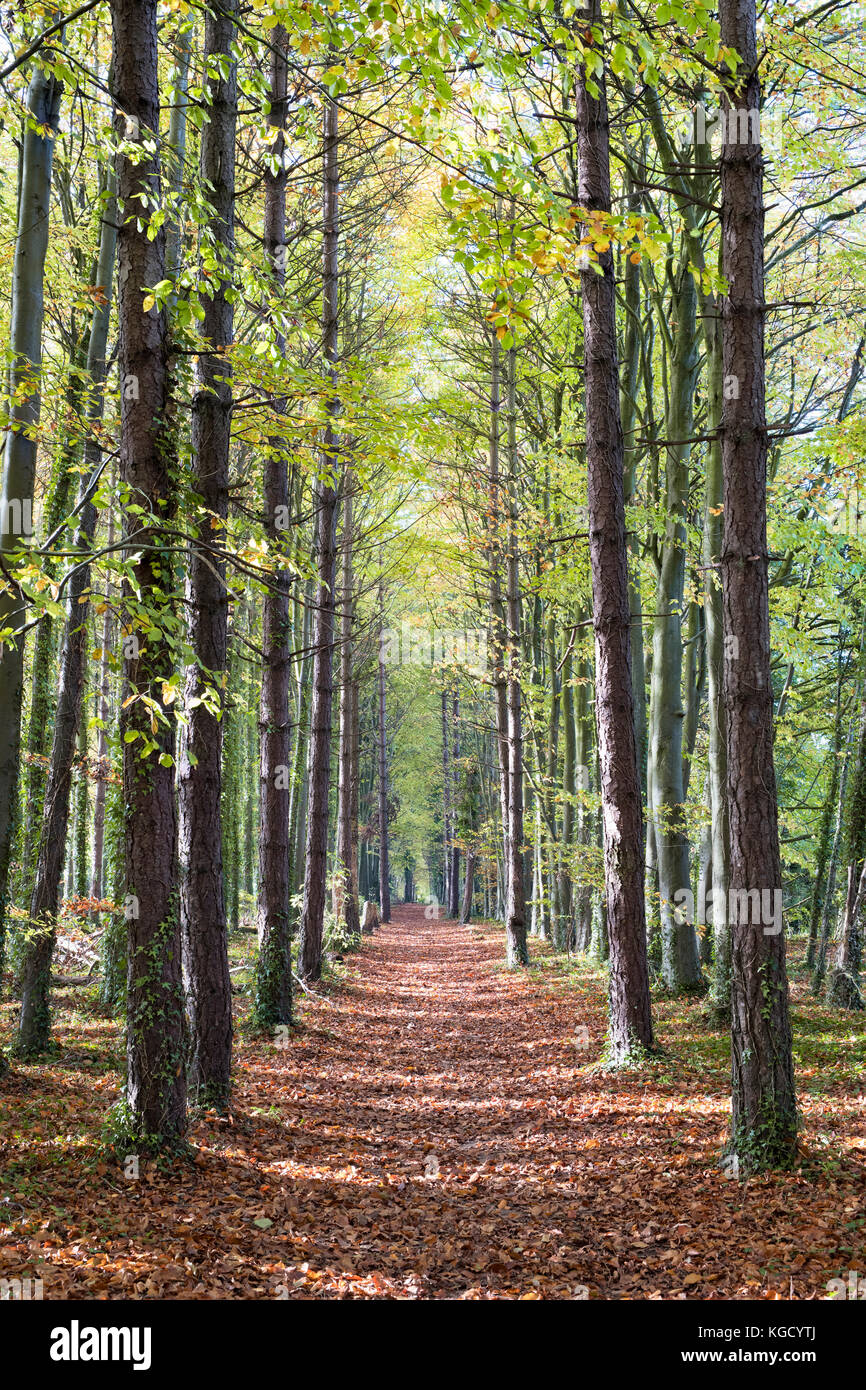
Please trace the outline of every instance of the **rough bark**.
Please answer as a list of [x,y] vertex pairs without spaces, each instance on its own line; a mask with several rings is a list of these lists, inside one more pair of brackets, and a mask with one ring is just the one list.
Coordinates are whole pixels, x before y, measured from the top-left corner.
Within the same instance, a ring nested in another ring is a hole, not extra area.
[[[260,793],[258,930],[259,946],[256,973],[256,1019],[263,1029],[292,1022],[290,799],[290,677],[291,671],[290,574],[284,563],[290,499],[286,440],[275,430],[264,464],[264,524],[276,566],[264,597],[262,615],[262,676],[260,696]],[[265,171],[264,248],[270,266],[275,307],[274,340],[279,353],[285,350],[285,338],[276,323],[285,281],[286,212],[287,173],[284,166],[287,78],[286,33],[279,25],[271,33],[270,104],[269,127],[277,133],[270,149],[276,168],[269,165]],[[274,403],[277,415],[285,409],[284,399]]]
[[356,688],[353,678],[353,637],[354,615],[353,578],[353,474],[347,469],[343,494],[340,652],[339,751],[337,828],[334,885],[334,908],[337,921],[342,921],[350,937],[356,937],[360,930],[356,859],[356,819],[353,815],[353,800],[356,788],[355,767],[355,710]]
[[[596,662],[596,713],[603,811],[607,922],[610,951],[610,1052],[613,1063],[624,1062],[637,1051],[653,1046],[646,951],[643,881],[644,860],[640,781],[635,740],[630,651],[630,609],[623,490],[623,440],[619,408],[615,292],[612,257],[609,251],[600,257],[600,275],[591,269],[583,272],[584,365],[590,546]],[[596,75],[597,97],[588,90],[585,70],[580,70],[576,103],[580,204],[586,211],[610,212],[609,122],[604,74]],[[600,0],[592,0],[583,13],[593,28],[593,49],[602,50]]]
[[387,692],[385,657],[382,636],[384,621],[384,590],[380,582],[379,598],[380,636],[378,658],[378,718],[377,741],[378,771],[379,884],[381,922],[391,921],[389,831],[388,824],[389,812],[386,690]]
[[[170,525],[175,506],[169,421],[170,383],[165,310],[144,308],[143,286],[154,286],[165,277],[165,237],[162,228],[151,238],[147,224],[139,226],[142,193],[156,207],[160,199],[158,156],[147,148],[126,145],[118,154],[118,314],[121,381],[137,387],[121,392],[120,482],[146,513],[125,515],[124,526],[127,554],[136,557],[133,568],[134,591],[148,596],[149,607],[164,607],[156,633],[130,647],[125,662],[126,705],[120,719],[124,750],[125,855],[128,921],[127,1099],[130,1134],[145,1148],[172,1146],[182,1138],[186,1125],[186,1091],[177,854],[177,820],[174,796],[174,722],[163,717],[152,732],[152,715],[141,695],[161,708],[163,685],[174,674],[173,644],[160,632],[173,621],[171,541],[162,527]],[[122,121],[128,117],[157,144],[159,135],[157,0],[111,0],[115,101]],[[124,586],[125,626],[134,639],[136,610],[130,585]],[[142,758],[142,744],[150,737],[157,747]]]
[[[83,726],[82,702],[86,673],[91,565],[86,560],[73,571],[68,590],[66,626],[62,645],[53,736],[30,909],[29,936],[21,973],[21,1007],[15,1049],[20,1056],[36,1055],[45,1049],[50,1039],[50,975],[69,818],[72,778],[76,741]],[[117,235],[117,210],[111,181],[103,215],[97,273],[103,296],[93,309],[86,366],[89,389],[86,414],[91,430],[85,443],[78,530],[75,540],[75,552],[86,558],[92,546],[97,514],[92,499],[101,466],[101,451],[95,429],[103,415],[106,358]],[[101,895],[101,849],[99,887]]]
[[[727,735],[727,791],[730,822],[730,893],[781,893],[777,798],[773,754],[773,696],[770,660],[769,592],[766,523],[767,426],[765,417],[763,163],[760,144],[751,139],[750,113],[760,109],[755,0],[720,0],[721,42],[739,54],[738,70],[724,81],[725,136],[721,156],[722,264],[728,291],[722,307],[723,373],[733,389],[725,390],[722,409],[722,446],[724,481],[724,526],[721,558],[724,632],[731,656],[724,664],[724,692]],[[738,913],[731,925],[732,1125],[730,1148],[743,1172],[792,1163],[795,1154],[797,1123],[783,930],[767,931],[752,911]]]
[[190,644],[196,660],[186,677],[186,728],[179,768],[181,915],[189,1033],[189,1083],[191,1095],[203,1105],[224,1111],[228,1105],[231,1080],[232,1019],[222,855],[221,795],[224,680],[227,663],[228,598],[222,529],[227,519],[232,402],[230,350],[233,334],[231,267],[234,243],[235,138],[237,114],[237,66],[231,50],[236,34],[237,0],[225,0],[218,10],[205,10],[204,44],[207,79],[206,117],[201,136],[199,175],[214,217],[207,230],[208,251],[218,262],[208,282],[212,289],[202,296],[204,315],[200,329],[207,348],[197,357],[191,421],[191,484],[199,500],[188,560],[187,600]]
[[[337,496],[335,477],[339,464],[335,425],[340,405],[335,393],[329,403],[322,462],[323,472],[314,485],[316,540],[316,586],[313,645],[313,686],[310,743],[310,768],[303,906],[298,939],[298,974],[310,983],[321,977],[323,920],[326,899],[333,687]],[[326,367],[335,390],[338,354],[339,161],[338,107],[330,100],[324,106],[323,179],[323,344]]]
[[693,915],[677,910],[677,894],[690,889],[690,850],[684,815],[682,663],[683,641],[681,617],[684,593],[686,545],[685,525],[689,498],[689,441],[693,427],[693,402],[698,369],[696,333],[696,289],[689,265],[683,265],[677,271],[666,434],[672,442],[666,449],[665,486],[666,529],[661,551],[653,634],[650,711],[651,773],[648,788],[653,817],[659,881],[663,982],[673,992],[697,991],[704,988]]
[[[710,1003],[713,1009],[726,1019],[730,1014],[731,944],[728,914],[729,862],[730,858],[727,792],[727,737],[724,710],[724,646],[722,596],[717,567],[722,548],[723,476],[721,443],[718,437],[710,443],[706,458],[705,497],[702,549],[706,588],[704,607],[706,635],[709,734],[708,763],[710,810],[712,917],[714,956]],[[708,429],[713,432],[721,425],[723,390],[721,321],[717,301],[706,306],[705,331],[707,362]]]
[[[22,137],[17,227],[12,270],[10,326],[10,386],[23,392],[12,404],[4,443],[2,487],[0,494],[0,557],[5,563],[20,545],[32,510],[41,401],[40,381],[44,303],[44,271],[47,249],[54,146],[59,119],[62,85],[39,66],[38,59],[28,86],[27,110]],[[24,639],[19,630],[26,619],[26,605],[20,592],[8,581],[0,591],[0,630],[13,634],[0,644],[0,972],[3,968],[6,903],[17,816],[24,664]]]
[[[452,789],[453,793],[452,822],[452,830],[455,836],[459,831],[457,821],[460,782],[459,696],[455,689],[452,699],[451,721],[452,727]],[[460,846],[452,840],[450,862],[448,906],[448,917],[458,919],[460,908]]]
[[506,903],[506,960],[509,965],[526,965],[529,961],[527,942],[523,846],[524,834],[523,811],[523,739],[520,659],[521,649],[521,599],[519,577],[519,544],[517,531],[518,483],[518,464],[516,438],[516,353],[512,348],[508,354],[507,390],[508,474],[507,488],[508,518],[506,569],[507,723],[508,813]]
[[450,878],[452,862],[451,853],[452,830],[450,744],[448,716],[448,699],[447,692],[444,688],[441,693],[441,727],[443,794],[443,859],[442,882],[442,901],[443,911],[447,914],[451,897]]

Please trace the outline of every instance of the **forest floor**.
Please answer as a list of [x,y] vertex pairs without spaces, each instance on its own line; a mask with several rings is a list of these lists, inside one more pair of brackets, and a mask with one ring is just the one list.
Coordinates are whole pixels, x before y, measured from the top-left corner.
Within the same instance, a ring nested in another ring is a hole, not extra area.
[[[239,994],[234,1111],[228,1119],[205,1113],[191,1127],[194,1161],[144,1165],[130,1177],[98,1151],[101,1126],[119,1087],[122,1041],[118,1023],[102,1017],[85,990],[59,992],[56,1052],[41,1065],[17,1066],[0,1083],[0,1277],[41,1276],[45,1298],[263,1298],[636,1299],[827,1298],[826,1281],[866,1268],[866,1108],[862,1019],[832,1014],[810,998],[795,955],[792,968],[798,1079],[804,1119],[802,1167],[791,1174],[737,1183],[717,1166],[729,1109],[727,1035],[709,1026],[701,1001],[654,999],[662,1056],[639,1069],[611,1074],[597,1069],[605,1032],[604,972],[583,961],[564,961],[534,940],[530,973],[505,970],[501,928],[425,920],[422,907],[396,907],[394,922],[363,943],[312,996],[299,995],[300,1026],[274,1040],[254,1036],[243,1025],[250,998]],[[9,1002],[1,1010],[0,1041],[8,1041],[15,1011]],[[233,946],[249,962],[253,936]]]

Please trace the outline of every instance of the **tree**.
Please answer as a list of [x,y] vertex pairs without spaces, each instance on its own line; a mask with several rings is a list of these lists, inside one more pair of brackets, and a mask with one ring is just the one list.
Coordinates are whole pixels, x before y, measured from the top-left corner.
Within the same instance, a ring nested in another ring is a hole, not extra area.
[[19,548],[31,529],[41,400],[42,335],[44,308],[44,271],[48,242],[54,144],[59,122],[62,86],[50,68],[50,48],[36,63],[29,83],[20,162],[18,210],[13,269],[10,342],[13,364],[10,380],[13,397],[3,453],[2,491],[0,495],[0,556],[4,563],[4,583],[0,593],[0,970],[3,970],[6,902],[16,823],[24,668],[24,623],[27,611],[21,594],[6,570],[6,562]]
[[[124,674],[126,695],[122,717],[129,981],[127,1005],[127,1121],[134,1141],[149,1149],[177,1145],[186,1130],[186,1090],[179,906],[177,817],[174,795],[175,724],[164,712],[163,698],[175,672],[172,635],[176,619],[170,528],[177,497],[172,465],[171,384],[166,309],[146,303],[145,293],[165,278],[165,230],[152,231],[140,214],[142,206],[159,206],[157,0],[112,0],[114,97],[118,113],[118,323],[121,384],[120,475],[125,498],[124,541],[131,569],[124,590]],[[161,615],[158,627],[142,609],[143,597]]]
[[[766,522],[767,431],[765,409],[763,156],[752,126],[761,103],[755,0],[720,0],[721,42],[737,53],[737,67],[724,81],[725,126],[721,158],[722,266],[728,289],[722,308],[723,372],[727,388],[722,405],[722,443],[724,526],[721,562],[725,656],[723,681],[727,738],[727,792],[730,832],[730,895],[775,895],[782,892],[773,743],[773,694],[770,665],[769,569]],[[795,1153],[797,1125],[784,934],[775,921],[761,921],[753,911],[738,911],[731,925],[732,1116],[730,1148],[743,1172],[791,1164]]]
[[[292,1011],[291,909],[290,794],[290,578],[281,553],[287,543],[286,524],[291,509],[285,439],[276,435],[271,439],[264,465],[264,515],[266,532],[277,562],[263,601],[262,632],[263,654],[260,705],[259,957],[256,978],[256,1013],[262,1027],[291,1023]],[[278,351],[285,351],[285,337],[279,326],[280,301],[285,285],[287,174],[284,161],[288,69],[285,32],[280,25],[271,33],[271,106],[268,125],[277,132],[265,176],[264,238],[266,255],[272,269],[275,306],[274,338]]]
[[336,558],[336,534],[338,494],[335,478],[340,461],[335,424],[339,411],[339,399],[336,395],[339,315],[339,113],[335,101],[324,102],[323,177],[323,304],[322,337],[324,358],[333,393],[328,402],[320,472],[313,490],[316,536],[315,556],[317,577],[314,614],[310,773],[303,905],[298,940],[298,972],[305,981],[315,981],[321,976],[323,927],[326,892],[331,752]]
[[[630,658],[630,613],[623,491],[623,437],[619,410],[615,294],[612,256],[608,248],[582,276],[588,502],[596,672],[596,720],[603,806],[607,922],[610,944],[610,1056],[617,1064],[653,1046],[646,951],[643,875],[644,866],[640,782],[635,739]],[[595,81],[585,69],[579,73],[576,109],[581,209],[604,216],[610,213],[609,122],[604,71]],[[591,53],[602,47],[600,0],[592,0],[582,13],[592,32]]]

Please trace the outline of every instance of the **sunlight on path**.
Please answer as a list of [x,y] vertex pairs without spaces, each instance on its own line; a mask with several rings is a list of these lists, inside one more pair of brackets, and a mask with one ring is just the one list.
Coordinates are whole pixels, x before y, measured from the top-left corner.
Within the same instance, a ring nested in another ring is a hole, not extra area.
[[324,1229],[311,1233],[311,1264],[343,1267],[346,1291],[375,1292],[421,1296],[532,1296],[540,1282],[562,1298],[582,1295],[583,1249],[597,1268],[592,1237],[574,1229],[579,1208],[559,1144],[564,1121],[556,1115],[574,1087],[576,1019],[528,995],[526,980],[495,968],[501,957],[500,936],[479,940],[475,929],[425,919],[422,906],[399,907],[357,961],[354,982],[329,999],[305,1004],[306,1038],[292,1047],[292,1059],[306,1078],[301,1104],[303,1121],[292,1146],[311,1183],[344,1182],[332,1193],[344,1213],[330,1241]]

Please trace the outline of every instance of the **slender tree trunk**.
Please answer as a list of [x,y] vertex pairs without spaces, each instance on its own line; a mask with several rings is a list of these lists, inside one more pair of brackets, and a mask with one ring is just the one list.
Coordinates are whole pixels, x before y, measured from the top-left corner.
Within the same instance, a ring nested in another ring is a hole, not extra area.
[[360,932],[359,883],[359,812],[360,790],[360,726],[359,703],[359,682],[355,679],[351,681],[350,728],[350,819],[348,852],[350,856],[349,863],[349,882],[354,886],[355,904],[353,923],[356,934]]
[[499,767],[500,810],[502,823],[503,863],[509,862],[508,840],[510,823],[509,800],[510,786],[508,728],[508,693],[505,663],[506,632],[501,587],[501,545],[499,535],[500,513],[500,476],[499,453],[501,400],[501,354],[499,341],[495,333],[491,335],[491,371],[490,426],[488,465],[488,560],[490,587],[491,656],[493,664],[494,708],[496,739]]
[[572,860],[575,814],[576,778],[576,736],[572,655],[569,649],[564,660],[562,683],[564,749],[563,784],[564,802],[563,806],[559,877],[559,892],[560,914],[559,938],[562,948],[570,951],[573,947],[574,930],[573,909]]
[[[56,669],[58,658],[55,624],[51,614],[46,612],[40,619],[36,633],[30,670],[30,703],[26,747],[28,765],[24,781],[23,830],[21,841],[21,897],[27,901],[32,893],[38,838],[41,828],[45,783],[52,737],[54,708],[57,696]],[[43,533],[46,539],[58,532],[73,502],[73,481],[78,460],[78,446],[74,434],[62,438],[44,512]],[[70,420],[86,415],[87,408],[83,393],[89,336],[82,333],[69,365],[66,405]],[[49,554],[43,561],[45,576],[56,578],[57,563]],[[94,280],[99,272],[94,264]]]
[[[638,416],[637,401],[641,354],[640,316],[641,304],[641,268],[628,256],[624,256],[624,302],[626,319],[623,336],[623,360],[620,381],[620,405],[624,444],[624,506],[636,503],[638,486],[638,465],[641,452],[636,443]],[[627,531],[629,554],[629,594],[631,621],[632,680],[636,746],[643,801],[647,796],[647,722],[642,599],[640,583],[640,544],[635,532]],[[628,175],[628,193],[629,211],[636,215],[641,212],[642,196]],[[643,166],[645,153],[641,150],[639,164]]]
[[[11,403],[3,454],[2,487],[0,494],[0,557],[6,563],[31,531],[41,398],[42,333],[44,306],[44,269],[47,250],[54,147],[63,86],[36,63],[27,93],[27,116],[23,125],[17,227],[13,261],[10,323],[11,389],[22,394]],[[0,591],[0,630],[11,630],[13,639],[0,643],[0,972],[4,962],[5,914],[17,818],[24,666],[24,637],[20,630],[26,619],[26,603],[21,592],[8,582]]]
[[[607,925],[610,953],[610,1053],[613,1063],[625,1062],[636,1050],[653,1047],[646,949],[643,875],[644,867],[641,791],[635,739],[630,650],[630,609],[623,490],[623,440],[619,409],[615,295],[612,257],[608,250],[600,258],[601,275],[590,269],[583,273],[584,362],[590,546],[596,661],[596,709],[604,830]],[[609,126],[604,72],[592,79],[599,95],[589,92],[585,71],[580,72],[577,90],[577,131],[581,208],[606,214],[610,211]],[[591,0],[583,13],[594,29],[593,50],[602,52],[600,0]]]
[[[730,1017],[731,943],[728,903],[730,849],[727,791],[727,737],[724,707],[724,649],[722,591],[718,576],[718,567],[722,549],[723,477],[721,440],[717,437],[709,445],[706,461],[703,559],[706,587],[704,606],[707,660],[709,745],[708,750],[712,873],[711,896],[714,959],[711,1006],[718,1015],[726,1019]],[[711,317],[705,320],[705,339],[707,346],[708,429],[715,433],[721,424],[723,393],[722,330],[719,304],[714,298],[707,307]]]
[[[858,1011],[864,1007],[859,979],[862,962],[862,942],[863,886],[866,882],[863,876],[863,867],[866,862],[866,693],[861,698],[856,755],[847,809],[847,825],[845,839],[845,860],[847,864],[847,884],[844,902],[838,925],[834,965],[827,980],[826,997],[829,1004]],[[826,959],[826,946],[822,954]]]
[[[87,674],[85,669],[80,703],[78,727],[78,752],[77,789],[74,828],[75,874],[74,883],[74,892],[77,899],[87,896],[90,861],[89,846],[90,798],[88,770],[88,738],[87,721],[79,717],[86,706],[87,686]],[[82,616],[82,626],[86,633],[87,613]]]
[[457,828],[460,778],[459,762],[460,754],[459,727],[459,696],[455,687],[452,699],[451,724],[452,723],[452,839],[450,862],[448,916],[457,920],[460,912],[460,850],[454,839],[458,832]]
[[[145,308],[144,289],[165,279],[165,234],[140,222],[142,206],[160,206],[159,161],[149,144],[159,140],[157,0],[111,0],[115,94],[121,129],[125,121],[147,141],[124,146],[118,157],[118,286],[121,385],[120,480],[147,513],[126,515],[124,528],[133,581],[125,586],[126,704],[122,716],[129,977],[127,1020],[127,1100],[130,1129],[138,1144],[154,1149],[179,1142],[186,1128],[186,1085],[183,1049],[184,1026],[178,893],[177,822],[174,795],[174,722],[170,716],[156,720],[151,710],[162,706],[163,689],[174,673],[173,644],[165,630],[173,628],[177,612],[171,587],[173,541],[164,532],[174,513],[169,407],[171,402],[166,311]],[[148,611],[153,612],[156,594],[167,591],[160,620],[146,637],[133,592],[148,595]]]
[[517,530],[518,465],[516,435],[516,352],[512,349],[508,352],[507,375],[508,483],[508,521],[506,573],[507,709],[508,795],[508,814],[506,900],[506,958],[509,965],[526,965],[529,961],[527,943],[523,848],[524,834],[523,811],[523,740],[520,660],[521,652],[521,600],[519,580],[519,544]]
[[838,797],[842,743],[842,676],[843,672],[842,635],[841,627],[838,634],[837,676],[833,743],[831,749],[831,771],[818,836],[806,963],[807,969],[814,969],[822,910],[828,888],[828,870],[833,834],[833,820]]
[[862,864],[858,881],[854,864],[849,867],[848,892],[839,931],[834,966],[827,981],[826,999],[829,1005],[850,1010],[861,1011],[865,1008],[860,980],[863,949],[863,917],[866,904],[866,859]]
[[190,641],[195,658],[186,680],[186,729],[179,771],[181,914],[190,1047],[189,1082],[192,1095],[203,1105],[226,1111],[231,1085],[232,1012],[223,878],[221,809],[223,685],[227,659],[228,597],[222,527],[227,520],[232,401],[229,351],[234,337],[231,279],[234,242],[234,182],[237,105],[237,66],[231,50],[236,37],[237,0],[224,0],[219,10],[205,10],[204,60],[210,70],[207,80],[207,112],[201,135],[200,177],[215,216],[207,234],[208,251],[217,261],[203,305],[202,336],[208,347],[197,359],[191,430],[192,486],[200,500],[190,552],[187,591]]
[[591,874],[587,861],[592,838],[593,817],[588,801],[591,785],[590,764],[593,759],[593,724],[590,706],[590,663],[582,662],[580,668],[580,680],[577,687],[575,705],[576,767],[576,780],[578,792],[577,829],[578,844],[581,848],[579,878],[577,886],[575,913],[575,950],[586,951],[590,948],[592,927],[592,897]]
[[[43,1052],[50,1039],[50,975],[68,824],[76,738],[85,726],[81,715],[88,649],[88,620],[91,565],[86,561],[73,571],[69,587],[65,633],[61,652],[57,705],[30,909],[30,938],[26,948],[21,981],[21,1007],[15,1050],[22,1056]],[[111,191],[103,213],[97,271],[103,297],[93,308],[86,366],[89,388],[86,413],[90,431],[84,448],[84,472],[78,501],[81,505],[75,548],[80,557],[88,557],[95,531],[96,513],[92,498],[100,470],[101,454],[96,429],[103,415],[107,347],[117,235],[117,204]],[[81,769],[81,789],[87,790],[86,771]],[[101,897],[101,849],[100,845],[99,893]]]
[[389,807],[386,702],[386,680],[385,657],[382,635],[384,623],[384,589],[380,580],[379,591],[379,626],[380,635],[378,659],[378,789],[380,914],[382,922],[389,922],[391,918],[389,849],[389,831],[388,827]]
[[347,468],[343,496],[341,610],[338,806],[336,857],[334,881],[334,904],[336,920],[343,922],[350,937],[358,937],[360,928],[356,860],[356,814],[353,818],[353,806],[357,785],[355,767],[355,703],[357,691],[353,678],[353,637],[354,615],[353,580],[353,474]]
[[450,879],[452,862],[451,850],[452,836],[452,811],[450,745],[448,713],[448,693],[444,688],[441,693],[442,772],[443,776],[443,867],[442,900],[443,910],[446,914],[450,911],[451,885]]
[[[256,974],[256,1017],[264,1029],[291,1022],[292,1000],[290,837],[290,675],[291,671],[290,574],[285,565],[290,498],[286,440],[276,431],[264,463],[264,517],[266,534],[276,562],[272,580],[263,600],[262,623],[263,662],[260,701],[260,799],[258,932],[259,946]],[[277,167],[265,169],[264,247],[273,279],[275,344],[279,353],[285,352],[285,338],[277,325],[285,280],[287,171],[284,166],[287,78],[287,36],[281,25],[271,31],[270,110],[267,122],[276,135],[270,149]],[[285,400],[279,400],[275,408],[278,414],[285,412]]]
[[[303,906],[298,940],[298,972],[306,982],[314,981],[321,977],[323,920],[326,899],[333,687],[337,494],[335,476],[339,463],[335,426],[340,404],[335,394],[329,403],[322,464],[324,476],[317,479],[314,488],[317,584],[314,621],[311,750]],[[324,106],[323,199],[323,343],[325,362],[335,393],[338,355],[339,153],[338,106],[329,100]]]
[[649,786],[658,862],[662,949],[662,978],[672,992],[689,992],[704,988],[693,915],[678,908],[678,894],[690,891],[690,849],[685,826],[683,772],[682,634],[681,615],[684,593],[686,543],[685,528],[689,495],[689,440],[693,427],[693,402],[698,369],[696,334],[696,288],[689,266],[682,265],[677,276],[674,338],[670,375],[670,401],[666,425],[669,443],[666,453],[665,493],[666,533],[662,547],[653,633],[650,715],[651,764],[652,776]]
[[459,920],[462,925],[471,922],[472,914],[474,895],[475,871],[477,855],[475,850],[470,847],[467,851],[466,858],[464,888]]
[[[738,53],[741,66],[725,82],[723,109],[726,129],[721,158],[722,264],[728,290],[723,306],[723,370],[726,383],[722,413],[724,516],[722,563],[724,634],[732,656],[724,664],[724,695],[727,726],[727,786],[730,823],[730,893],[782,894],[773,744],[773,694],[771,678],[766,500],[767,430],[765,417],[763,155],[750,127],[749,112],[759,112],[761,99],[754,0],[720,0],[721,42]],[[730,1146],[743,1172],[792,1163],[795,1154],[797,1121],[783,931],[749,919],[755,913],[738,911],[731,925],[732,981],[732,1128]]]
[[[98,706],[97,779],[94,807],[94,838],[92,884],[91,893],[96,900],[103,900],[105,889],[104,861],[105,851],[105,823],[108,782],[111,770],[108,735],[111,689],[109,656],[114,628],[110,592],[106,592],[102,626]],[[115,516],[111,508],[108,520],[107,546],[111,549],[115,541]],[[116,223],[116,203],[113,199],[105,212]]]

